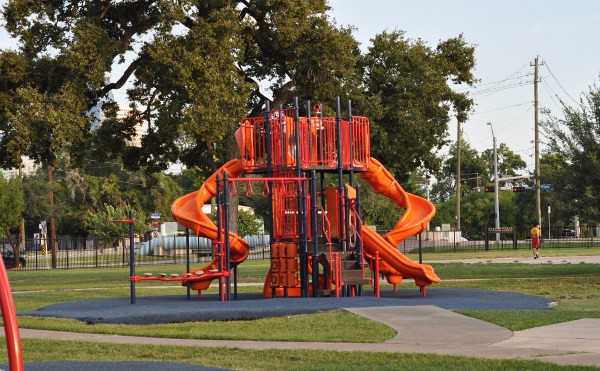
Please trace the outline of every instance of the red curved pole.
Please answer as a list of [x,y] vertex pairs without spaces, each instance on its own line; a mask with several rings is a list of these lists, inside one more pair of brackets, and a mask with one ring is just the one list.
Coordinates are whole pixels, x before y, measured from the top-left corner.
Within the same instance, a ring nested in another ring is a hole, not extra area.
[[11,290],[10,285],[4,263],[2,259],[0,259],[0,305],[4,326],[10,369],[12,371],[20,371],[24,370],[24,367],[22,355],[22,349],[20,340],[18,323]]

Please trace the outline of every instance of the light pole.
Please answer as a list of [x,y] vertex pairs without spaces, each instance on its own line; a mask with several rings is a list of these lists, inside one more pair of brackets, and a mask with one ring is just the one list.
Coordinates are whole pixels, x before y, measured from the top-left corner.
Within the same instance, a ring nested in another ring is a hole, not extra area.
[[[491,121],[486,124],[490,126],[493,138],[493,150],[494,172],[494,184],[495,206],[495,227],[498,231],[500,227],[499,206],[499,199],[498,176],[497,149],[496,142],[496,138],[493,131],[493,127]],[[496,231],[496,244],[500,243],[500,233]]]

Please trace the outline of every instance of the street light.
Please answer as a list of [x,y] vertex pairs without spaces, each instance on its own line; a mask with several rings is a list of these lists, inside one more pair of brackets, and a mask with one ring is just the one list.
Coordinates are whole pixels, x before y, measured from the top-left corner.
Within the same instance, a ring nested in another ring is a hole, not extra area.
[[[494,183],[495,189],[494,193],[495,199],[495,227],[498,231],[500,227],[499,206],[499,199],[498,194],[499,190],[498,183],[498,172],[497,168],[498,166],[497,159],[497,155],[496,138],[494,134],[492,123],[489,122],[486,124],[490,126],[493,138],[493,150],[494,172]],[[500,233],[496,231],[496,243],[499,244],[500,242]]]

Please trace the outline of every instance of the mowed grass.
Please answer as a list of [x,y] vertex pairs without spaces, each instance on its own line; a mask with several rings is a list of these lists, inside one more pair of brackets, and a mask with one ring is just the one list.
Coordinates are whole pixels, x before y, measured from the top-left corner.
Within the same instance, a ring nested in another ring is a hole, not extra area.
[[[22,342],[26,361],[67,360],[144,360],[182,362],[244,370],[275,369],[321,369],[325,370],[364,369],[450,369],[555,370],[568,368],[534,361],[494,360],[421,354],[398,354],[355,352],[349,353],[325,351],[255,350],[161,346],[101,344],[27,339]],[[559,303],[556,310],[532,311],[459,311],[464,314],[498,324],[512,330],[516,330],[582,318],[600,318],[600,265],[586,264],[479,264],[446,263],[438,261],[432,264],[443,282],[432,287],[429,292],[437,287],[452,288],[473,288],[519,292],[547,297]],[[325,313],[248,321],[183,323],[163,325],[136,326],[126,325],[87,325],[77,321],[51,318],[19,317],[20,327],[95,333],[180,338],[225,339],[287,341],[308,341],[381,342],[394,336],[394,331],[382,325],[344,311],[340,310]],[[16,305],[19,312],[34,310],[45,305],[68,301],[129,296],[128,268],[59,271],[9,272]],[[261,291],[263,281],[269,265],[269,261],[250,261],[240,266],[238,273],[240,285],[239,291]],[[151,281],[138,283],[138,295],[167,295],[184,293],[185,289],[175,284]],[[138,269],[138,273],[149,271],[181,274],[184,266],[165,266]],[[452,254],[444,254],[447,258],[426,256],[426,260],[466,259],[474,256],[459,258]],[[401,289],[417,290],[413,283],[407,282],[401,285]],[[570,370],[591,368],[568,366]],[[508,251],[499,256],[510,256]]]
[[[456,356],[447,356],[431,354],[397,353],[380,353],[356,351],[346,352],[319,350],[254,350],[234,348],[213,348],[147,345],[140,346],[123,344],[94,343],[71,341],[23,339],[24,359],[28,362],[42,362],[55,360],[68,361],[137,361],[170,362],[201,365],[237,370],[413,370],[484,370],[488,371],[519,370],[592,370],[598,368],[578,366],[562,366],[531,360],[501,360]],[[6,346],[1,344],[0,349]]]

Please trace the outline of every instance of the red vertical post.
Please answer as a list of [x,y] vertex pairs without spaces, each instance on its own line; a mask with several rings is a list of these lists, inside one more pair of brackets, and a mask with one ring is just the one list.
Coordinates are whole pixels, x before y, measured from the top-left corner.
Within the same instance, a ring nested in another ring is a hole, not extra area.
[[380,297],[380,291],[379,264],[380,259],[379,258],[379,253],[377,250],[375,253],[375,282],[374,280],[375,295],[376,297]]
[[2,259],[0,259],[0,307],[2,312],[2,316],[4,324],[10,370],[12,371],[16,370],[19,371],[24,370],[24,366],[22,356],[22,350],[16,313],[10,285],[4,263]]

